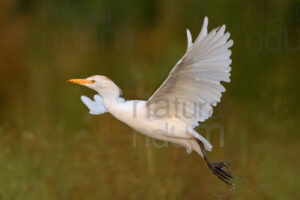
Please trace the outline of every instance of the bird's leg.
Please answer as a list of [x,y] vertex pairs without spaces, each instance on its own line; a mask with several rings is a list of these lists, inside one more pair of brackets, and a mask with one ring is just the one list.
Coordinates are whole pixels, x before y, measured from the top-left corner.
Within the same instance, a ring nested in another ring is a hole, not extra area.
[[211,162],[208,156],[204,146],[203,142],[199,141],[201,140],[196,139],[197,142],[200,146],[201,150],[203,154],[204,159],[206,162],[208,166],[217,177],[226,183],[226,184],[231,185],[231,181],[234,177],[232,176],[230,172],[229,172],[223,167],[226,167],[230,164],[226,162]]

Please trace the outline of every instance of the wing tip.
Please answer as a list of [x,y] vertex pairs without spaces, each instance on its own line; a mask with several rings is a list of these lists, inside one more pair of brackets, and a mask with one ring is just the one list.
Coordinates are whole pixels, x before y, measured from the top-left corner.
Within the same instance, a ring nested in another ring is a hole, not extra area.
[[90,98],[86,97],[88,96],[83,95],[82,94],[80,98],[83,102],[84,101]]
[[208,24],[208,17],[206,15],[204,18],[204,24]]
[[208,18],[206,15],[203,22],[203,27],[201,28],[204,28],[204,31],[205,29],[207,33],[208,19]]
[[193,43],[192,42],[192,37],[191,33],[189,29],[186,30],[187,36],[187,48],[191,47]]

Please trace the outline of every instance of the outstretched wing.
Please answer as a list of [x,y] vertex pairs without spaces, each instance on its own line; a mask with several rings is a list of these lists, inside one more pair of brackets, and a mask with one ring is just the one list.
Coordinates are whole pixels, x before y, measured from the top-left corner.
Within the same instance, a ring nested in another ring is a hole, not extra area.
[[93,115],[99,115],[104,113],[107,112],[106,108],[104,107],[103,100],[101,96],[96,94],[95,96],[94,94],[94,101],[89,98],[90,97],[85,96],[81,96],[81,99],[83,103],[87,106],[90,111],[89,113]]
[[187,125],[196,126],[199,121],[202,122],[211,116],[213,108],[220,100],[222,93],[226,89],[221,85],[220,81],[230,82],[231,61],[230,57],[232,51],[228,49],[233,45],[233,40],[228,40],[230,36],[230,33],[225,33],[225,25],[213,30],[209,33],[207,33],[208,18],[205,17],[202,29],[196,40],[192,44],[192,38],[188,29],[187,31],[188,45],[187,50],[184,56],[175,66],[170,73],[168,77],[156,92],[152,96],[147,103],[148,108],[155,114],[155,111],[161,109],[163,105],[168,106],[168,112],[171,117],[178,117],[186,121]]

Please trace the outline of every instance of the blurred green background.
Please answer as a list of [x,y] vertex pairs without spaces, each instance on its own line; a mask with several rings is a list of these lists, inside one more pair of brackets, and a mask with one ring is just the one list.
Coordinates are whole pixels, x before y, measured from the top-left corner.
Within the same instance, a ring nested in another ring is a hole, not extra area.
[[[300,92],[299,88],[300,40],[300,1],[294,0],[279,1],[263,0],[246,1],[150,0],[66,0],[62,1],[0,0],[0,200],[54,200],[146,199],[300,199],[299,122],[299,110]],[[212,117],[198,129],[204,136],[209,135],[214,148],[210,154],[211,160],[232,162],[230,169],[236,177],[235,187],[229,187],[215,177],[197,154],[187,155],[184,149],[147,139],[108,114],[97,116],[88,115],[88,111],[78,98],[83,94],[92,96],[94,92],[86,88],[65,83],[69,78],[84,78],[95,74],[106,75],[122,88],[125,99],[147,99],[163,81],[171,69],[184,53],[186,48],[186,29],[190,28],[194,38],[199,33],[204,16],[209,16],[209,30],[225,23],[234,41],[231,83],[225,85],[227,90]],[[220,139],[224,132],[224,145]]]

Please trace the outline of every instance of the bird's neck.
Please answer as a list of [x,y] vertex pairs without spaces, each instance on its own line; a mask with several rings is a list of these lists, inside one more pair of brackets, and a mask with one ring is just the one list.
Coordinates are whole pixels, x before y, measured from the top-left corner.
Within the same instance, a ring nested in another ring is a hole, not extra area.
[[120,96],[112,95],[107,95],[99,94],[102,96],[104,104],[112,104],[119,103],[122,98]]
[[121,91],[117,85],[112,82],[111,82],[109,86],[107,87],[103,87],[95,89],[102,97],[104,101],[111,102],[113,102],[118,101],[119,97],[120,99]]
[[113,95],[103,95],[103,102],[104,106],[108,112],[120,120],[123,120],[123,118],[120,118],[120,115],[125,114],[121,111],[123,111],[123,108],[125,100],[119,96]]
[[119,88],[116,85],[115,87],[105,88],[99,89],[101,90],[95,90],[102,96],[104,104],[107,109],[115,104],[122,102],[122,98],[120,98],[121,93]]

